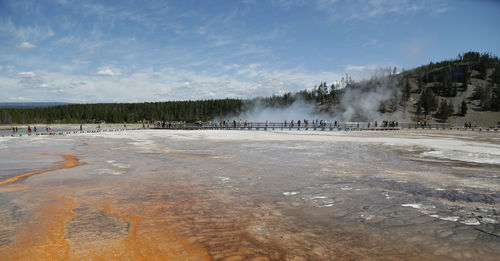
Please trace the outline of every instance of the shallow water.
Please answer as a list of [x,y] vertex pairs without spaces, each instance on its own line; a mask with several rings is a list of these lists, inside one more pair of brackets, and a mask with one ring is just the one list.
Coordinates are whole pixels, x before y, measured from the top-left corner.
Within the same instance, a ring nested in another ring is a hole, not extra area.
[[[61,160],[57,155],[70,154],[77,156],[85,165],[37,175],[0,187],[0,257],[13,260],[34,259],[128,259],[136,260],[147,259],[288,260],[375,259],[465,259],[494,260],[500,253],[500,216],[500,145],[496,133],[436,131],[358,132],[200,131],[143,130],[129,132],[85,134],[51,137],[11,137],[0,139],[0,144],[7,153],[0,157],[0,175],[9,176],[28,170],[51,167]],[[60,252],[47,250],[47,245],[59,245]]]

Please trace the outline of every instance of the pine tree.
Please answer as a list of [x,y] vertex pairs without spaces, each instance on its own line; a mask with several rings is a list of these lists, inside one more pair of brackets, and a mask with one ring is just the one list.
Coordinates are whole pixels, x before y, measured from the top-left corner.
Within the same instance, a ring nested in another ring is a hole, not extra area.
[[491,77],[492,77],[492,79],[493,83],[500,84],[500,63],[498,63],[495,67],[495,69]]
[[467,111],[468,107],[467,109],[467,104],[465,100],[466,99],[464,99],[461,104],[460,111],[461,115],[464,116],[466,115]]
[[321,104],[325,104],[327,99],[328,91],[327,83],[325,82],[323,82],[321,86],[322,86],[321,89],[322,91]]
[[416,114],[418,119],[420,119],[420,118],[422,114],[422,107],[420,102],[418,102],[417,107]]
[[481,61],[479,69],[480,72],[483,80],[486,80],[487,79],[487,75],[488,67],[487,62],[485,60],[481,59]]
[[405,82],[403,92],[403,97],[405,104],[406,102],[410,98],[411,92],[410,79],[408,78]]
[[438,112],[434,115],[438,118],[444,121],[446,121],[453,113],[454,112],[452,103],[448,104],[446,100],[443,100],[440,105]]
[[422,92],[423,88],[423,85],[424,77],[419,77],[418,87],[418,91],[419,93]]
[[437,104],[436,97],[431,88],[425,88],[420,97],[420,101],[419,102],[421,105],[426,115],[428,115],[437,108]]
[[332,83],[331,88],[330,86],[329,99],[331,103],[336,103],[337,101],[336,92],[336,88],[335,83]]
[[497,84],[492,90],[491,100],[490,105],[491,110],[496,111],[500,111],[500,84]]
[[379,112],[382,113],[386,113],[387,111],[386,107],[386,103],[385,101],[381,101],[379,105]]

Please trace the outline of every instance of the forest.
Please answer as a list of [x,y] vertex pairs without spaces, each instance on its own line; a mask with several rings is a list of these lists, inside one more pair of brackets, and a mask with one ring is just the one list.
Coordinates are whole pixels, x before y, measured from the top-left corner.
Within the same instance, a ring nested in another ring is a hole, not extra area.
[[219,100],[177,101],[142,103],[109,103],[87,104],[76,104],[55,106],[39,108],[27,108],[23,109],[15,108],[10,108],[0,109],[0,122],[4,124],[17,123],[93,123],[101,122],[116,123],[128,122],[130,123],[139,122],[145,120],[152,121],[156,120],[169,121],[185,121],[192,122],[197,120],[201,120],[205,121],[210,120],[219,115],[225,115],[231,113],[237,114],[241,111],[243,101],[238,99],[221,99]]

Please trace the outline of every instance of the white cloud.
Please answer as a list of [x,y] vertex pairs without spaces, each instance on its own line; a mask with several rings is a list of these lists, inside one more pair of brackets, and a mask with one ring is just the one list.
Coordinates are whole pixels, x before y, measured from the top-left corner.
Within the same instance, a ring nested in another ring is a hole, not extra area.
[[54,36],[54,33],[51,27],[47,27],[46,37],[47,35],[47,37],[51,37]]
[[241,65],[237,64],[233,64],[231,65],[227,65],[223,66],[223,69],[226,71],[228,71],[239,68]]
[[273,3],[285,10],[289,10],[293,8],[302,8],[306,5],[312,2],[315,9],[320,11],[326,13],[328,19],[334,21],[341,21],[346,22],[358,20],[363,21],[368,21],[382,18],[388,15],[393,15],[404,16],[421,11],[425,11],[430,13],[439,14],[447,11],[448,7],[443,2],[428,0],[317,0],[313,1],[295,0],[272,0]]
[[354,80],[359,80],[368,79],[379,73],[387,71],[393,72],[392,71],[395,65],[398,69],[402,69],[397,65],[381,64],[367,64],[365,65],[347,65],[344,67],[346,72]]
[[308,2],[309,1],[303,0],[272,0],[271,2],[275,5],[277,5],[284,9],[285,10],[289,10],[297,6],[301,6]]
[[434,10],[434,14],[437,15],[447,12],[449,9],[448,7],[439,7],[441,8],[437,8]]
[[30,90],[39,88],[45,83],[42,77],[35,73],[31,71],[26,71],[28,72],[19,72],[16,77],[18,81],[17,80],[17,85],[25,89],[29,89]]
[[361,46],[366,47],[380,47],[382,45],[380,40],[374,39],[372,39],[367,41]]
[[266,47],[260,46],[253,44],[245,43],[241,45],[240,50],[236,51],[235,55],[239,56],[252,55],[268,55],[271,53],[271,49]]
[[22,42],[22,43],[16,46],[16,48],[21,49],[31,49],[36,48],[36,45],[28,42]]
[[346,67],[345,65],[346,71],[363,71],[367,69],[367,66],[363,65],[347,65]]
[[29,71],[30,72],[19,72],[17,76],[20,78],[33,78],[37,75],[33,72]]
[[[233,64],[228,66],[236,69],[230,73],[223,71],[219,73],[186,70],[172,67],[165,67],[159,70],[150,68],[127,74],[121,74],[121,77],[101,77],[101,75],[116,75],[116,69],[107,67],[99,68],[100,74],[90,74],[85,75],[68,72],[49,72],[45,71],[27,72],[20,72],[14,78],[0,74],[0,82],[4,83],[0,100],[4,100],[19,96],[21,86],[25,91],[22,96],[31,100],[78,102],[131,102],[175,100],[225,98],[252,98],[258,96],[267,96],[310,88],[322,81],[332,82],[338,80],[342,74],[331,72],[309,73],[300,68],[283,69],[279,70],[270,68],[260,64]],[[237,70],[242,70],[239,75]]]
[[10,97],[9,100],[16,101],[25,101],[26,99],[27,98],[20,96],[16,96],[18,97]]
[[40,40],[46,39],[54,36],[54,33],[50,26],[48,26],[45,28],[38,25],[32,26],[17,26],[13,23],[11,18],[6,20],[0,19],[0,32],[4,32],[18,39],[25,40],[29,39]]
[[0,66],[0,72],[4,70],[4,67],[2,66]]
[[331,17],[329,19],[347,21],[356,20],[360,20],[364,21],[376,19],[390,15],[397,15],[401,16],[411,14],[424,9],[428,3],[424,0],[417,1],[415,0],[371,0],[367,1],[363,0],[339,1],[322,0],[317,0],[316,5],[317,9],[326,12]]
[[213,40],[215,41],[211,44],[215,47],[218,47],[225,46],[229,44],[233,43],[233,41],[228,39],[224,39],[223,37],[217,37],[219,38]]
[[108,67],[100,67],[96,73],[96,75],[103,76],[119,76],[121,75],[121,71],[120,70]]

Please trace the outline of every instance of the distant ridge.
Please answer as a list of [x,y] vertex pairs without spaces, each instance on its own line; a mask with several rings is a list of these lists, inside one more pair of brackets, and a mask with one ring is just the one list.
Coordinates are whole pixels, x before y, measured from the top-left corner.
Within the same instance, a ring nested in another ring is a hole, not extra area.
[[6,102],[4,103],[0,103],[0,108],[36,108],[49,107],[63,105],[67,105],[71,103],[55,102]]

